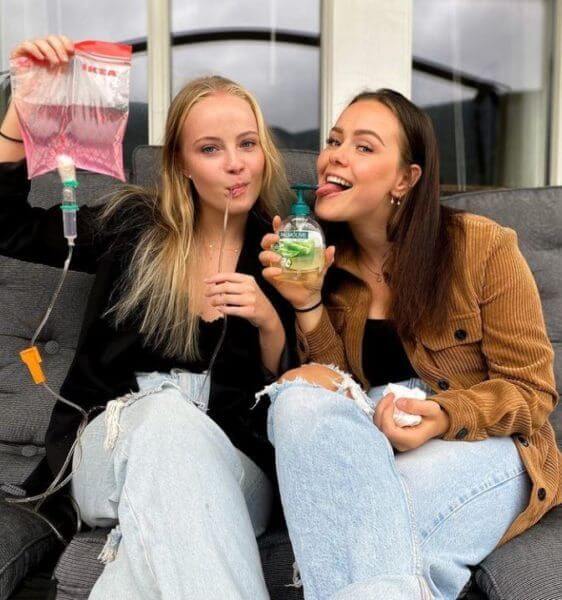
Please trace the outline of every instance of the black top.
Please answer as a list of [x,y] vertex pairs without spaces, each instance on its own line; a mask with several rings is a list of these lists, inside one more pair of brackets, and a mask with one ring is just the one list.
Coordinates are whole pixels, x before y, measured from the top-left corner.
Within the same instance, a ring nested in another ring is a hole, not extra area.
[[363,361],[363,369],[366,377],[372,387],[383,385],[393,382],[398,382],[418,376],[414,370],[407,356],[402,343],[391,320],[379,319],[368,319],[365,328],[362,353]]
[[210,362],[213,354],[220,340],[224,323],[223,318],[218,318],[210,322],[199,320],[199,332],[198,343],[200,359],[189,361],[189,371],[196,373],[201,373],[209,368]]
[[[110,400],[138,389],[135,373],[154,371],[169,372],[173,367],[199,372],[205,369],[220,334],[219,323],[201,324],[203,362],[189,364],[179,358],[168,358],[147,343],[133,321],[117,328],[103,315],[129,262],[130,254],[142,230],[151,219],[151,210],[145,199],[134,199],[102,231],[96,223],[100,207],[81,207],[78,213],[78,236],[70,269],[95,273],[85,312],[75,355],[60,391],[62,396],[86,409],[106,404]],[[275,377],[262,366],[258,329],[245,319],[229,316],[225,340],[212,371],[208,414],[227,434],[235,446],[248,455],[270,475],[274,471],[273,450],[266,436],[267,402],[262,402],[253,410],[254,394]],[[26,261],[61,267],[67,255],[67,245],[63,233],[60,205],[47,209],[30,206],[27,200],[30,187],[27,177],[25,160],[17,163],[0,163],[0,254]],[[238,272],[253,275],[278,312],[285,327],[287,343],[281,362],[281,371],[296,365],[294,318],[290,305],[263,279],[258,258],[261,238],[270,228],[270,223],[253,211],[247,221],[244,243],[237,267]],[[73,442],[82,416],[76,411],[57,401],[52,414],[45,441],[48,464],[54,474],[58,472]],[[118,226],[127,222],[127,229]]]

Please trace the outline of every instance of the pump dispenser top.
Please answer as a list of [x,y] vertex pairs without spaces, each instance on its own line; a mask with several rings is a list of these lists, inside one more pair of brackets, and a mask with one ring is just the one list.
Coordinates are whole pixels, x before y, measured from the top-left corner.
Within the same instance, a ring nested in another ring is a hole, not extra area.
[[309,216],[311,212],[310,208],[307,202],[305,201],[304,196],[305,191],[312,190],[316,190],[317,186],[313,185],[303,184],[296,184],[290,187],[296,191],[296,201],[292,205],[290,213],[295,216]]

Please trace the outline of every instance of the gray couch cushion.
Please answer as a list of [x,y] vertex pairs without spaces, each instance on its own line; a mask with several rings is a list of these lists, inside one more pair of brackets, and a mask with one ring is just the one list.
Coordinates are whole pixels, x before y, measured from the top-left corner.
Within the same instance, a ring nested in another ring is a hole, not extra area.
[[[19,352],[27,346],[49,303],[52,293],[58,282],[61,271],[57,269],[0,257],[0,276],[4,284],[0,286],[0,304],[2,308],[0,322],[2,341],[0,348],[0,405],[3,417],[0,421],[0,465],[5,464],[7,468],[0,468],[0,483],[22,484],[34,469],[44,451],[43,447],[45,434],[54,402],[53,398],[44,388],[33,383],[25,366],[19,358]],[[58,391],[63,381],[74,353],[91,280],[91,276],[82,273],[70,272],[49,320],[38,340],[48,384]]]
[[133,159],[131,177],[131,182],[137,185],[148,187],[158,185],[161,168],[161,146],[156,146],[145,145],[139,146],[133,151]]
[[57,581],[57,600],[87,600],[90,591],[103,570],[103,564],[97,559],[105,542],[108,530],[99,529],[90,532],[76,534],[66,549],[58,563],[54,575]]
[[475,575],[477,583],[490,600],[524,599],[535,600],[555,600],[562,599],[562,506],[558,506],[549,512],[541,521],[528,531],[499,548],[483,561]]
[[[0,421],[0,440],[11,441],[15,443],[42,443],[53,399],[41,386],[34,385],[25,366],[19,358],[19,351],[27,346],[50,301],[53,290],[59,282],[61,270],[7,258],[0,258],[1,270],[5,285],[0,286],[0,303],[2,307],[2,333],[5,337],[2,344],[1,367],[5,375],[9,370],[10,376],[2,378],[2,407],[9,415]],[[49,320],[38,338],[44,369],[50,384],[57,389],[61,386],[73,354],[80,327],[91,276],[81,273],[70,272]]]
[[[77,171],[77,178],[79,185],[76,191],[77,202],[81,205],[85,204],[92,205],[103,204],[122,184],[119,180],[106,176],[84,171]],[[29,200],[32,205],[47,208],[57,204],[61,202],[61,185],[59,176],[56,173],[50,172],[32,180]]]
[[293,184],[297,183],[316,184],[317,182],[316,165],[318,154],[312,151],[287,149],[282,151],[286,171],[289,182]]
[[7,599],[30,568],[38,564],[47,553],[56,549],[57,543],[48,526],[36,516],[17,507],[0,502],[0,600]]

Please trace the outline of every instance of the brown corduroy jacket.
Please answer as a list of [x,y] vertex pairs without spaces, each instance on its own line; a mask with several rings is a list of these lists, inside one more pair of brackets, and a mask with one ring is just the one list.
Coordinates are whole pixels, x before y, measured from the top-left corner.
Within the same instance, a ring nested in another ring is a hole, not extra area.
[[[466,213],[455,216],[455,259],[452,265],[453,270],[450,317],[440,331],[420,330],[413,341],[403,340],[405,350],[418,376],[436,393],[430,398],[439,403],[450,417],[450,427],[442,439],[449,440],[479,441],[491,436],[513,436],[532,483],[532,490],[528,506],[517,518],[503,537],[500,544],[520,534],[539,520],[549,509],[562,502],[562,460],[549,417],[558,401],[553,372],[553,350],[547,335],[538,291],[532,274],[518,247],[515,232],[483,217]],[[298,330],[298,346],[301,360],[335,364],[352,374],[364,387],[368,388],[362,365],[363,336],[371,300],[370,288],[345,267],[354,259],[351,247],[336,247],[336,260],[327,277],[323,292],[325,304],[320,322],[314,330],[306,334]]]

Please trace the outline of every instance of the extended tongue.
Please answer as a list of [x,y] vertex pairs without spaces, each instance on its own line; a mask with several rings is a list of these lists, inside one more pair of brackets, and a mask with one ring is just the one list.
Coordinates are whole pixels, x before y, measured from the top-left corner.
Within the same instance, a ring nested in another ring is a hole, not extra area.
[[319,197],[325,196],[336,192],[340,192],[348,188],[338,184],[332,183],[326,183],[318,187],[316,191],[316,196]]

